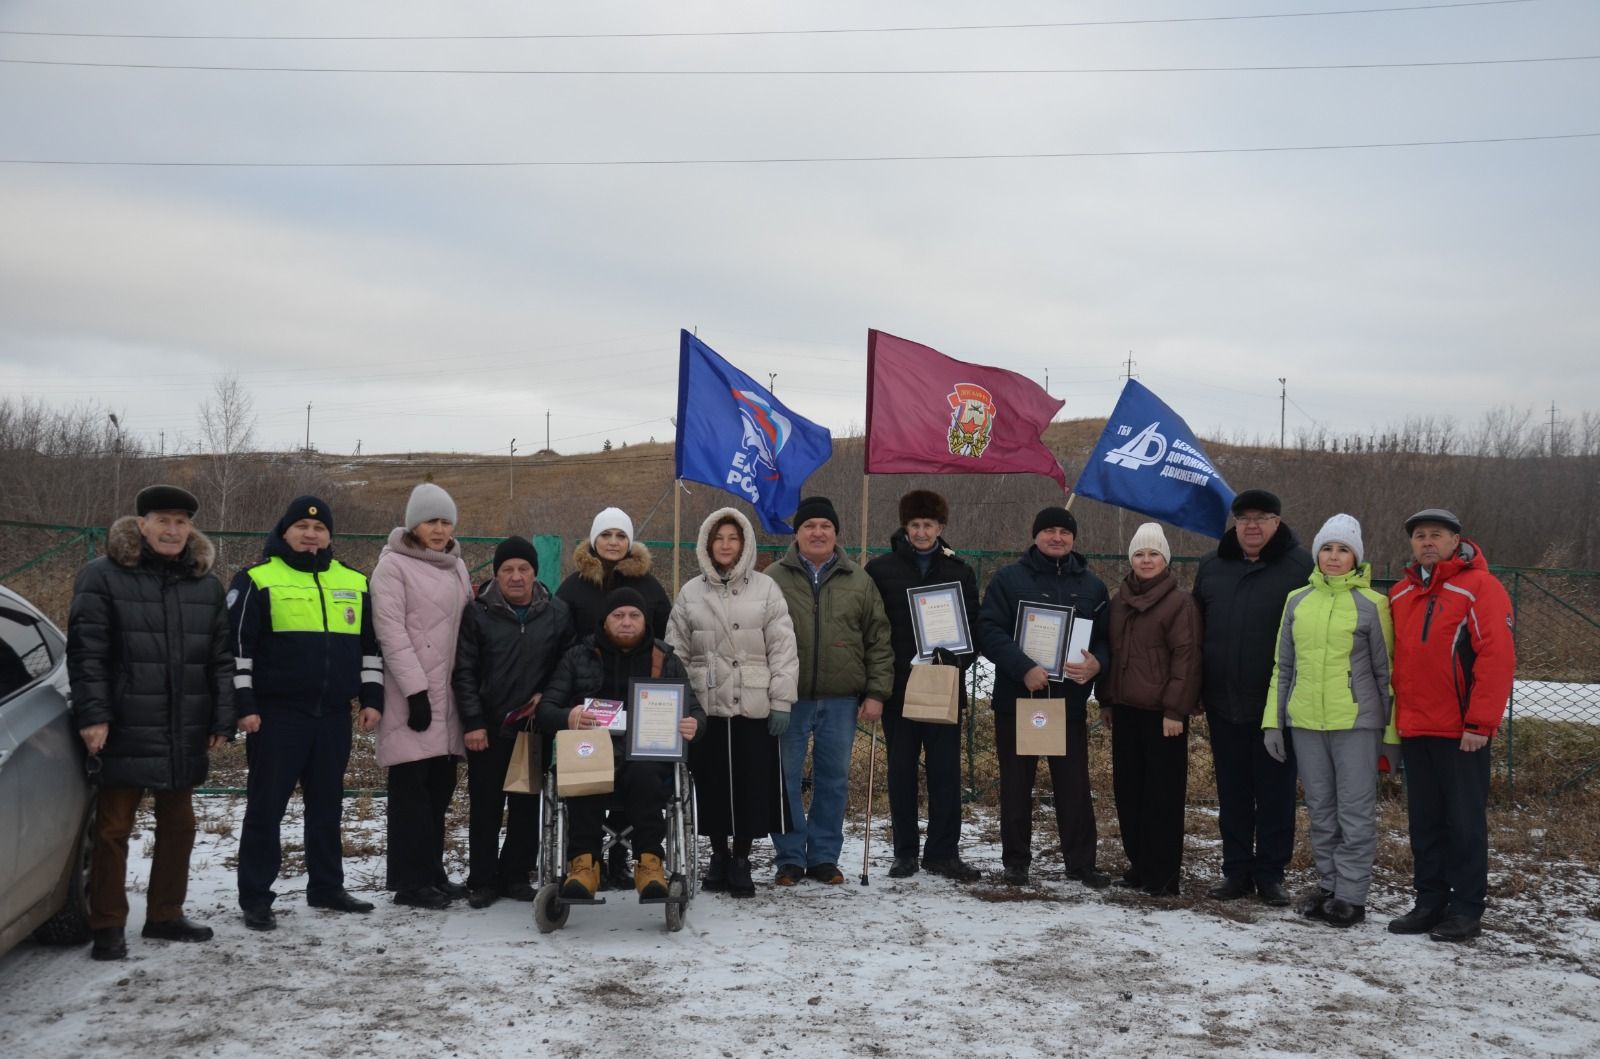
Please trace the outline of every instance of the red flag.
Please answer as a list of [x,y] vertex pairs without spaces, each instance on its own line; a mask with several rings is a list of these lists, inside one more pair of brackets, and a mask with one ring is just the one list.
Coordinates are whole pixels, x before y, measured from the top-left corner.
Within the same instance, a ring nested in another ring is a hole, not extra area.
[[875,330],[869,330],[865,473],[1030,473],[1051,477],[1067,491],[1065,472],[1041,439],[1043,431],[1064,404],[1028,378],[1009,370],[957,361],[929,347]]

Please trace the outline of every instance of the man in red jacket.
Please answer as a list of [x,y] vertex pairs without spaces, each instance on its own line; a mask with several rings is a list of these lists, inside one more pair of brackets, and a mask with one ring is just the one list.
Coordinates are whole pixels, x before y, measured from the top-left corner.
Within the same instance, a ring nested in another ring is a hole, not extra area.
[[1478,936],[1487,890],[1487,799],[1490,771],[1489,742],[1500,724],[1511,692],[1515,668],[1512,604],[1502,584],[1490,573],[1481,548],[1461,535],[1461,523],[1450,511],[1430,507],[1405,522],[1415,562],[1390,592],[1395,633],[1394,694],[1406,776],[1416,896],[1414,909],[1389,923],[1388,931],[1399,934],[1429,933],[1432,940],[1458,942]]

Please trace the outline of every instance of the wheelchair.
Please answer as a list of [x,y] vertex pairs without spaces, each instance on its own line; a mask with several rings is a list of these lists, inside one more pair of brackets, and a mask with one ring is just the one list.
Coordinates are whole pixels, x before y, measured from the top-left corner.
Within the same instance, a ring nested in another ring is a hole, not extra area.
[[[698,889],[699,850],[696,829],[693,778],[685,762],[678,762],[673,769],[673,786],[664,809],[666,827],[663,845],[663,865],[668,877],[668,896],[638,899],[641,904],[663,904],[667,931],[676,932],[682,929],[688,907]],[[604,896],[581,901],[562,897],[559,891],[566,880],[567,809],[557,791],[554,769],[545,772],[540,799],[540,847],[537,888],[533,908],[535,924],[540,933],[550,933],[566,925],[572,905],[605,905]],[[609,828],[603,830],[602,864],[613,846],[624,839],[628,832],[616,833]]]

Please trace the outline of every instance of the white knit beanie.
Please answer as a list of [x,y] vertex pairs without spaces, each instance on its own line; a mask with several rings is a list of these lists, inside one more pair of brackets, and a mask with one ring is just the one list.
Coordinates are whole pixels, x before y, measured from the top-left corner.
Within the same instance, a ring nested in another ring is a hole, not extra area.
[[1166,561],[1170,563],[1171,553],[1169,544],[1159,523],[1147,522],[1137,528],[1129,544],[1128,553],[1130,560],[1135,553],[1142,550],[1151,549],[1158,551]]
[[407,503],[405,514],[405,528],[413,531],[420,523],[442,518],[454,524],[457,520],[457,508],[449,494],[437,484],[424,482],[414,488]]
[[1360,524],[1354,517],[1340,512],[1329,518],[1315,536],[1312,552],[1314,558],[1319,554],[1323,545],[1330,542],[1343,543],[1351,549],[1358,565],[1363,562],[1364,551]]
[[632,543],[634,537],[634,528],[630,517],[618,507],[608,507],[597,514],[592,523],[589,535],[589,541],[592,547],[601,533],[611,529],[620,529]]

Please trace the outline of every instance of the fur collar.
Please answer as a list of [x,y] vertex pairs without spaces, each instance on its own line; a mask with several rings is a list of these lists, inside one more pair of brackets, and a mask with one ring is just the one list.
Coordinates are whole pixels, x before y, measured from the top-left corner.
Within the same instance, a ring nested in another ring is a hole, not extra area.
[[740,527],[745,544],[742,553],[727,577],[729,581],[741,579],[747,576],[753,568],[757,553],[757,547],[753,527],[747,518],[740,512],[730,507],[724,507],[712,512],[702,523],[697,540],[695,554],[700,570],[707,581],[715,584],[723,580],[710,555],[709,548],[710,535],[714,526],[729,516],[733,517]]
[[[580,541],[574,550],[573,556],[577,571],[582,579],[600,587],[605,586],[605,570],[603,562],[594,552],[588,541]],[[614,571],[617,576],[636,579],[649,574],[652,564],[650,553],[641,542],[631,542],[629,554],[615,564]]]
[[[106,555],[119,565],[130,568],[138,567],[147,552],[137,516],[124,516],[114,522],[107,534]],[[215,546],[199,529],[193,529],[186,551],[176,561],[177,565],[187,566],[192,577],[203,577],[212,572],[216,556]]]
[[437,566],[448,567],[462,563],[462,547],[459,541],[453,538],[444,551],[435,551],[406,540],[409,532],[405,527],[394,527],[381,553],[393,553],[420,560]]

